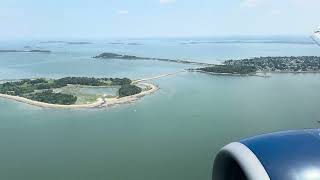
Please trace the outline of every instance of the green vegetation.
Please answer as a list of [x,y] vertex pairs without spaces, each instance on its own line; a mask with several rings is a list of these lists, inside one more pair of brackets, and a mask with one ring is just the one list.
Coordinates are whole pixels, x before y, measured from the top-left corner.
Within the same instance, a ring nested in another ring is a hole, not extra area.
[[249,59],[235,60],[228,60],[223,63],[225,65],[215,65],[210,67],[206,67],[197,69],[190,69],[193,70],[214,73],[218,73],[241,74],[250,74],[258,72],[320,72],[320,56],[292,56],[290,57],[258,57]]
[[104,81],[105,85],[118,86],[119,86],[127,84],[131,84],[133,82],[129,79],[127,78],[101,78],[100,80]]
[[69,105],[73,104],[77,101],[77,97],[72,95],[59,93],[55,93],[51,90],[45,90],[45,91],[38,93],[29,94],[25,96],[26,98],[37,101],[42,102],[53,104]]
[[[81,85],[98,87],[105,86],[121,86],[119,93],[120,97],[136,94],[141,92],[141,88],[134,85],[131,85],[132,81],[127,78],[102,78],[80,77],[67,77],[55,80],[51,79],[45,79],[41,78],[37,79],[24,79],[20,81],[11,82],[7,82],[0,85],[0,93],[5,94],[24,97],[34,100],[47,103],[68,105],[76,103],[78,97],[71,93],[61,93],[61,89],[70,85]],[[80,97],[81,101],[91,101],[94,97],[96,100],[97,95],[88,95],[88,97],[84,97],[83,95]],[[59,89],[58,92],[53,91],[53,89]]]
[[255,73],[257,69],[255,67],[251,66],[241,66],[223,65],[215,65],[215,66],[200,68],[196,70],[198,70],[211,73],[220,73],[237,74],[248,74]]
[[99,55],[94,57],[95,58],[113,59],[124,59],[128,60],[139,59],[149,59],[151,58],[146,58],[135,56],[128,55],[124,55],[113,53],[103,53]]
[[98,55],[92,58],[103,59],[114,59],[131,60],[150,60],[159,61],[170,62],[177,63],[188,64],[205,65],[212,65],[212,64],[197,62],[184,60],[174,59],[159,58],[147,57],[142,57],[130,55],[125,55],[113,53],[103,53],[99,55]]
[[69,84],[78,85],[97,86],[108,86],[121,85],[130,84],[131,82],[131,80],[127,78],[98,78],[80,77],[65,77],[67,78],[62,78],[54,81],[54,83],[58,86],[64,87],[65,86]]
[[229,60],[224,62],[225,65],[234,66],[250,66],[255,67],[258,71],[279,72],[316,72],[320,71],[320,57],[316,56],[293,56],[289,57],[260,57],[248,59],[236,60]]
[[143,90],[139,87],[131,84],[127,84],[122,86],[121,87],[119,90],[119,97],[131,96],[132,95],[140,93]]

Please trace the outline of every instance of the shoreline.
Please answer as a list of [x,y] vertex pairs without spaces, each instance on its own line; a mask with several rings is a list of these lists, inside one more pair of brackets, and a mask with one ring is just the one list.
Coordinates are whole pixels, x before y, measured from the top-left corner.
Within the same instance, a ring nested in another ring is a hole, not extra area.
[[101,97],[96,100],[98,101],[89,104],[69,105],[52,104],[48,103],[31,100],[23,97],[18,96],[14,96],[0,93],[0,98],[2,98],[12,100],[23,103],[35,106],[44,108],[65,109],[81,109],[96,108],[100,108],[113,106],[119,104],[124,104],[133,102],[147,95],[153,94],[155,92],[159,89],[159,87],[153,84],[149,83],[137,83],[144,86],[149,89],[144,91],[143,91],[138,94],[133,95],[120,98],[109,98]]
[[120,98],[109,98],[105,100],[105,103],[101,104],[101,107],[109,107],[121,104],[125,104],[134,102],[140,99],[145,96],[150,95],[154,93],[161,88],[157,87],[159,86],[149,83],[139,83],[137,84],[143,85],[150,89],[141,92],[141,93],[133,95]]
[[[212,75],[229,76],[248,76],[265,77],[271,77],[272,74],[320,74],[320,71],[296,71],[298,72],[292,71],[257,71],[256,73],[252,74],[253,73],[248,74],[230,73],[222,73],[208,72],[200,70],[190,69],[187,70],[190,72],[197,72]],[[261,75],[264,74],[266,75]]]
[[249,76],[263,77],[265,78],[270,77],[272,77],[267,75],[251,74],[247,74],[231,73],[222,73],[208,72],[200,70],[189,70],[189,72],[196,72],[206,74],[212,75],[223,76],[244,76],[242,77]]

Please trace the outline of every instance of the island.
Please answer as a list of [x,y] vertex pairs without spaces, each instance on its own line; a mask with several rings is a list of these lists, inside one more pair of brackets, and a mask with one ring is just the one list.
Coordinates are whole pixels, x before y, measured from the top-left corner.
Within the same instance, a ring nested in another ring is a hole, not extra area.
[[142,45],[144,44],[138,43],[127,43],[127,45],[137,46]]
[[258,72],[320,72],[320,57],[318,56],[291,56],[287,57],[258,57],[249,59],[235,60],[228,60],[224,62],[225,65],[234,66],[251,66],[256,68]]
[[180,63],[185,64],[202,65],[200,66],[207,65],[211,65],[213,64],[199,62],[183,60],[175,59],[158,58],[148,57],[141,57],[132,55],[128,55],[122,54],[113,53],[105,52],[107,53],[102,53],[98,55],[93,57],[93,58],[98,59],[113,59],[130,60],[147,60],[162,61],[167,62]]
[[74,45],[80,45],[93,44],[90,42],[66,42],[67,44]]
[[49,50],[41,50],[35,49],[33,50],[0,50],[0,53],[51,53],[51,51]]
[[48,44],[64,44],[77,45],[81,45],[92,44],[91,42],[83,41],[43,41],[39,43]]
[[285,73],[320,73],[320,56],[291,56],[289,57],[258,57],[249,59],[231,60],[224,61],[221,65],[213,65],[205,67],[189,69],[189,71],[193,71],[214,74],[219,74],[224,75],[222,74],[241,75],[257,75],[257,73],[270,73],[274,72]]
[[[152,84],[139,82],[135,82],[127,78],[104,78],[82,77],[64,77],[66,78],[54,79],[47,79],[43,78],[31,79],[25,79],[14,81],[10,81],[0,84],[0,97],[11,99],[38,106],[54,108],[79,108],[102,107],[134,101],[143,96],[155,92],[158,88]],[[92,91],[98,88],[115,88],[119,90],[115,94],[95,94],[85,93],[81,90],[88,88]]]

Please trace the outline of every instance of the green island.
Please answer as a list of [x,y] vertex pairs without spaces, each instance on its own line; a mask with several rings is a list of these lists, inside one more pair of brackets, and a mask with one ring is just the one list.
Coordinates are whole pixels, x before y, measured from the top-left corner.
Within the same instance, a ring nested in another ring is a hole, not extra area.
[[49,50],[41,50],[35,49],[33,50],[0,50],[0,53],[51,53],[51,51]]
[[235,60],[228,60],[224,62],[225,65],[236,66],[250,66],[254,67],[258,70],[256,71],[265,72],[320,72],[320,57],[318,56],[292,56],[288,57],[258,57],[249,59]]
[[210,65],[212,64],[197,62],[184,60],[174,59],[160,58],[146,57],[142,57],[130,55],[121,54],[113,53],[102,53],[92,58],[101,59],[114,59],[131,60],[148,60],[161,61],[168,62],[179,63],[186,64],[203,65]]
[[215,74],[230,74],[249,75],[253,75],[257,73],[273,72],[294,73],[306,73],[310,72],[311,73],[320,72],[320,57],[316,56],[293,56],[289,57],[260,57],[248,59],[234,60],[230,60],[224,61],[222,65],[216,65],[204,67],[193,69],[189,69],[190,71],[194,71]]
[[[51,104],[68,105],[72,105],[76,103],[78,99],[78,94],[73,94],[76,90],[77,87],[81,86],[93,88],[110,87],[120,87],[118,91],[117,95],[111,95],[111,97],[118,97],[120,98],[137,94],[141,93],[143,89],[133,84],[131,80],[127,78],[102,78],[80,77],[67,77],[59,79],[46,79],[42,78],[34,79],[24,79],[17,81],[11,82],[7,82],[0,84],[0,93],[7,95],[23,97],[32,100]],[[98,97],[97,95],[91,95],[85,94],[86,97],[80,97],[85,99],[84,102],[90,99],[92,101],[96,101]]]

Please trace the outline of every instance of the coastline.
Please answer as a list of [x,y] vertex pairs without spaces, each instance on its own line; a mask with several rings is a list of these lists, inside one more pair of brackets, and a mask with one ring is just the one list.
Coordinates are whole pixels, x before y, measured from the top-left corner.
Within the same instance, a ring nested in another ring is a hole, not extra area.
[[248,74],[230,73],[218,73],[202,71],[202,70],[189,69],[188,71],[191,72],[197,72],[211,75],[224,76],[252,76],[268,78],[271,77],[272,74],[320,74],[320,71],[257,71],[257,72],[253,74],[253,73]]
[[211,75],[226,76],[251,76],[262,77],[266,78],[267,77],[272,77],[267,75],[251,74],[247,74],[231,73],[222,73],[208,72],[200,70],[188,70],[191,72],[197,72]]
[[155,92],[160,89],[159,87],[153,84],[149,83],[142,83],[140,82],[139,84],[149,88],[149,89],[138,94],[133,95],[120,98],[110,98],[106,99],[105,103],[100,106],[103,107],[108,107],[116,105],[123,104],[131,103],[138,100],[143,97],[149,95],[153,94]]
[[124,104],[133,102],[140,99],[140,98],[144,96],[149,95],[155,92],[159,89],[156,85],[149,83],[137,83],[144,86],[148,88],[148,90],[143,91],[138,94],[133,95],[120,98],[109,98],[101,97],[96,100],[98,101],[88,104],[70,105],[50,104],[48,103],[31,100],[23,97],[9,95],[0,93],[0,98],[3,98],[12,100],[39,107],[47,108],[62,109],[78,109],[97,108],[113,106],[119,104]]

